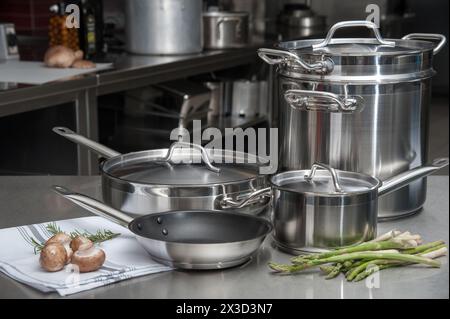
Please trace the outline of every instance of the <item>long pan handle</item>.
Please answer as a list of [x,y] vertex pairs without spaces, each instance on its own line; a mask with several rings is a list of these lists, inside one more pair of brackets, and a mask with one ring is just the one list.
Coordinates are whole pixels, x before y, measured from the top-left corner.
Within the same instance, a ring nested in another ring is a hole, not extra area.
[[108,159],[117,156],[121,155],[121,154],[105,146],[76,133],[69,129],[65,127],[53,127],[53,131],[58,134],[79,145],[84,146],[93,151],[99,155],[104,157]]
[[378,195],[381,196],[388,194],[400,188],[405,186],[414,181],[427,176],[440,169],[445,167],[449,165],[449,158],[438,158],[433,161],[431,165],[428,165],[416,168],[400,174],[390,178],[390,179],[383,181],[382,185],[378,189]]
[[99,201],[88,196],[73,192],[69,190],[64,187],[55,185],[51,187],[56,193],[73,202],[79,206],[97,215],[105,218],[113,222],[128,228],[128,226],[133,219],[133,218]]

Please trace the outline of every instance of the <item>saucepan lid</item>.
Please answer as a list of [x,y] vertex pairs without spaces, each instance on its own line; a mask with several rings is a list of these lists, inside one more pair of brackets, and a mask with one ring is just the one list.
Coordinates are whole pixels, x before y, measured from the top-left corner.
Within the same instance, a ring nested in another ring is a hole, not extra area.
[[271,178],[272,185],[279,189],[299,193],[313,195],[337,197],[371,193],[372,191],[376,191],[381,184],[380,180],[369,175],[355,172],[337,170],[325,164],[315,162],[309,170],[303,170],[289,171],[277,174]]
[[246,153],[230,151],[221,149],[205,149],[199,145],[181,142],[175,142],[169,149],[144,151],[126,154],[110,159],[104,163],[102,168],[105,173],[112,177],[131,182],[156,185],[174,185],[181,186],[227,184],[253,180],[259,176],[261,167],[267,164],[262,157]]

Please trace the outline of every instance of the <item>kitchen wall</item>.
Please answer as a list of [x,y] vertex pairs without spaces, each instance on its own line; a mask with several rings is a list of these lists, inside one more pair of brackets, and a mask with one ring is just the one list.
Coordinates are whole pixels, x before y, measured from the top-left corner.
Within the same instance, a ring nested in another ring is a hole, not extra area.
[[58,1],[52,0],[0,0],[0,22],[11,22],[15,24],[17,32],[21,35],[42,36],[47,36],[48,30],[48,19],[50,15],[49,6]]

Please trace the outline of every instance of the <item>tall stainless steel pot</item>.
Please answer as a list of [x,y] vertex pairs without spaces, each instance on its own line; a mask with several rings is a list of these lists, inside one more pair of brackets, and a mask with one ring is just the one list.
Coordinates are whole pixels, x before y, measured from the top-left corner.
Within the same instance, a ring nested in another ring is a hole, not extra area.
[[160,55],[190,54],[202,52],[202,0],[125,0],[126,16],[126,47],[129,52],[137,54]]
[[[259,56],[268,63],[278,66],[280,150],[279,170],[308,169],[315,161],[328,163],[335,168],[365,173],[385,180],[395,175],[423,165],[427,160],[428,115],[431,92],[431,78],[435,73],[432,67],[433,55],[440,51],[446,40],[444,36],[436,34],[410,34],[401,39],[382,39],[374,23],[366,21],[339,22],[331,28],[325,39],[300,40],[280,43],[276,49],[259,49]],[[423,206],[426,196],[426,177],[381,199],[379,205],[379,218],[393,218],[414,213]],[[334,32],[341,27],[368,27],[375,33],[375,38],[333,38]],[[439,41],[438,45],[428,40]]]

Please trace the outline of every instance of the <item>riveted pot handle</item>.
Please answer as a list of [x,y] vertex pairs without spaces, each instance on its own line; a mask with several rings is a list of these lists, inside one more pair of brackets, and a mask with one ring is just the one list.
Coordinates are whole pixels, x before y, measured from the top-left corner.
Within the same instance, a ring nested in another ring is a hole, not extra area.
[[261,189],[253,192],[244,199],[240,200],[234,200],[228,197],[226,197],[220,201],[220,205],[222,209],[237,209],[242,208],[256,201],[258,201],[265,197],[270,197],[272,193],[271,192],[271,188],[269,187],[267,188]]
[[429,40],[436,41],[438,40],[439,42],[433,50],[433,54],[435,55],[440,52],[440,51],[444,46],[446,43],[446,38],[445,36],[441,34],[423,33],[413,33],[411,34],[406,35],[401,39],[404,40]]
[[318,168],[321,168],[326,170],[330,173],[336,192],[341,193],[343,192],[341,185],[340,185],[338,177],[335,169],[328,165],[321,163],[314,163],[311,168],[310,173],[309,175],[305,175],[304,177],[306,181],[311,183],[312,182]]
[[198,150],[199,152],[200,150],[202,160],[205,164],[209,170],[218,173],[220,172],[220,169],[212,165],[207,152],[206,149],[201,146],[201,145],[183,142],[174,142],[170,147],[166,155],[166,156],[161,159],[157,160],[160,161],[171,163],[173,163],[172,159],[175,149],[185,147],[193,148]]
[[259,57],[264,61],[270,65],[285,64],[289,62],[297,64],[301,66],[305,70],[314,72],[320,74],[327,74],[333,71],[334,67],[334,62],[329,58],[324,58],[323,60],[313,63],[308,63],[304,61],[297,55],[291,52],[287,51],[280,50],[267,48],[260,48],[257,52]]
[[291,89],[285,92],[284,96],[286,101],[292,108],[302,110],[311,111],[340,112],[344,113],[349,112],[354,112],[361,109],[364,104],[363,98],[359,96],[352,96],[342,97],[336,94],[328,92]]
[[380,33],[376,24],[372,22],[364,20],[356,20],[354,21],[345,21],[339,22],[333,25],[328,32],[326,38],[321,42],[317,44],[312,45],[313,50],[319,49],[328,46],[331,42],[335,32],[339,29],[343,28],[354,27],[366,27],[373,30],[375,36],[379,44],[391,46],[395,46],[395,42],[391,41],[387,41],[382,38]]

